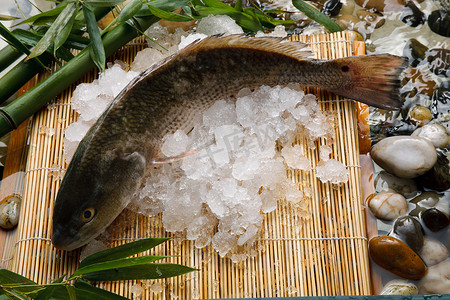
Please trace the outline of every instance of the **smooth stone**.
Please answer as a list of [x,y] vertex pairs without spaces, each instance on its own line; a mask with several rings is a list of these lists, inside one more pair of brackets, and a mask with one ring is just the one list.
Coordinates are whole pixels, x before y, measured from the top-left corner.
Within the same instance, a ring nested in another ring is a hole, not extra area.
[[400,177],[393,175],[383,170],[377,174],[374,180],[375,190],[377,192],[387,191],[392,190],[403,195],[404,197],[409,198],[414,197],[418,193],[417,189],[417,185],[413,179],[400,178]]
[[[431,74],[429,74],[417,68],[409,68],[404,72],[404,76],[402,80],[402,86],[408,86],[408,80],[412,85],[413,89],[412,91],[416,90],[416,92],[427,96],[432,97],[434,91],[437,85]],[[415,103],[412,103],[406,107],[410,108]],[[425,55],[428,56],[428,51]],[[417,94],[416,94],[412,96],[417,96]]]
[[397,279],[387,282],[380,293],[380,295],[414,295],[418,294],[418,287],[414,284],[405,280],[400,279]]
[[437,160],[437,156],[435,148],[432,143],[425,139],[419,137],[401,136],[392,136],[382,140],[373,146],[370,153],[374,161],[380,166],[388,172],[402,178],[414,178],[425,173],[433,167]]
[[400,17],[401,21],[412,27],[416,27],[425,23],[426,22],[426,18],[424,13],[417,7],[413,1],[407,1],[405,6]]
[[423,247],[419,254],[427,266],[431,266],[441,262],[442,261],[446,259],[449,255],[449,251],[446,246],[439,241],[431,238],[425,237]]
[[437,48],[432,48],[434,49],[429,49],[426,54],[427,60],[428,61],[430,70],[434,73],[439,76],[448,77],[450,77],[450,51],[449,49]]
[[414,124],[419,126],[423,126],[432,120],[432,114],[429,108],[420,105],[416,105],[416,106],[411,107],[408,113],[409,121]]
[[381,27],[385,23],[385,19],[381,13],[369,11],[365,9],[360,9],[356,11],[356,15],[368,25],[377,28]]
[[397,218],[406,214],[408,208],[406,200],[404,196],[398,193],[394,192],[384,192],[374,195],[370,200],[368,204],[370,209],[375,216],[380,219],[387,220],[393,220]]
[[406,56],[409,60],[410,66],[415,67],[421,62],[425,59],[428,48],[417,40],[415,39],[410,39],[406,44],[403,50],[403,56]]
[[428,24],[430,29],[434,32],[438,34],[443,36],[450,37],[450,12],[443,10],[434,10],[428,17]]
[[393,228],[389,236],[393,236],[401,240],[406,243],[409,247],[417,253],[419,253],[423,246],[424,241],[423,230],[419,221],[417,221],[414,217],[408,216],[403,216],[396,219],[393,225]]
[[445,213],[435,208],[430,208],[421,213],[421,217],[423,222],[427,228],[433,232],[437,232],[445,228],[449,225],[450,221],[449,216]]
[[338,17],[336,20],[336,22],[341,28],[350,30],[355,31],[356,31],[361,34],[365,32],[365,28],[366,26],[365,22],[361,20],[357,17],[352,15],[345,15]]
[[420,257],[407,245],[403,242],[391,236],[381,236],[372,238],[369,242],[369,253],[374,262],[383,268],[405,279],[418,280],[424,276],[426,271],[426,266]]
[[20,211],[20,205],[21,201],[19,197],[13,196],[12,196],[10,197],[0,204],[0,227],[4,228],[5,229],[11,229],[15,227],[18,223]]
[[448,134],[450,135],[450,113],[449,115],[450,109],[450,79],[449,81],[445,81],[441,83],[439,87],[434,90],[430,107],[430,109],[433,115],[433,118],[440,122],[446,129]]
[[447,132],[446,128],[439,123],[433,123],[431,124],[429,123],[425,125],[416,129],[410,136],[416,136],[424,138],[428,140],[437,148],[444,148],[448,146],[450,142],[450,138]]
[[428,171],[424,174],[416,178],[416,181],[421,185],[426,188],[432,189],[438,191],[447,191],[450,187],[450,172],[449,159],[446,154],[444,150],[438,148],[436,150],[437,156],[437,160],[433,167]]
[[422,207],[429,208],[433,207],[439,202],[441,198],[445,196],[444,194],[433,191],[425,191],[411,200],[410,199],[410,203],[412,203]]
[[329,16],[336,16],[338,15],[340,10],[342,7],[342,2],[339,0],[327,0],[324,4],[322,9],[321,12]]
[[420,294],[450,294],[450,258],[444,261],[429,268],[427,273],[418,284]]
[[405,0],[355,0],[355,3],[360,6],[367,9],[373,9],[380,12],[389,11],[398,11],[402,10],[405,6],[406,3]]

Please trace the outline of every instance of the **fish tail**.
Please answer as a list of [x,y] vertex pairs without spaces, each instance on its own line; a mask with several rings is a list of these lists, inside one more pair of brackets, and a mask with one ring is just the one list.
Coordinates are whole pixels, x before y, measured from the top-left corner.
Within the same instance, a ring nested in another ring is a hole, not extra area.
[[357,56],[333,60],[331,63],[338,64],[343,76],[346,76],[349,80],[341,87],[332,91],[339,95],[354,99],[372,106],[384,109],[391,110],[399,109],[402,104],[400,97],[400,90],[401,84],[400,75],[407,66],[407,60],[404,58],[387,54],[379,55]]

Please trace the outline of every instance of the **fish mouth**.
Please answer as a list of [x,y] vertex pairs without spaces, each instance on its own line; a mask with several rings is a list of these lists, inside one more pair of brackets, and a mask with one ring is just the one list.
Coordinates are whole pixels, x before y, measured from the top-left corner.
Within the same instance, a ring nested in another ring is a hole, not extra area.
[[60,250],[71,251],[80,247],[84,245],[81,243],[79,238],[78,236],[74,236],[72,237],[66,234],[63,234],[63,231],[60,225],[58,227],[53,229],[53,233],[51,239],[52,243],[54,247]]

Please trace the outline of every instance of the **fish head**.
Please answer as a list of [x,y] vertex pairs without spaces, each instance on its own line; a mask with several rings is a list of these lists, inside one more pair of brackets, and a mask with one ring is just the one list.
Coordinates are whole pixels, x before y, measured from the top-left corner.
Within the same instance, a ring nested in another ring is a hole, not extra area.
[[77,165],[77,159],[73,159],[63,180],[56,199],[53,214],[52,242],[56,248],[69,251],[81,247],[93,239],[105,230],[128,204],[139,186],[143,176],[145,167],[145,158],[136,152],[125,156],[108,155],[93,165],[89,170],[85,171]]

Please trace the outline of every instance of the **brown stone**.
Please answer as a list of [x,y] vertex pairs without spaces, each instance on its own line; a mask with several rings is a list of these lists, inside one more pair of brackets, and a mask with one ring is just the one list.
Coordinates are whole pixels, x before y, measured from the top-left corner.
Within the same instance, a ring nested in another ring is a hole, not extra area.
[[380,12],[391,11],[398,11],[402,10],[405,6],[406,2],[405,0],[355,0],[355,3],[360,6],[367,9],[373,9]]
[[369,253],[374,262],[383,268],[403,278],[414,280],[419,280],[425,275],[426,267],[421,258],[409,247],[403,242],[390,236],[373,237],[369,243]]
[[381,13],[369,11],[365,9],[360,9],[356,11],[356,15],[362,20],[369,26],[371,26],[375,28],[379,28],[380,27],[385,23],[385,19]]

